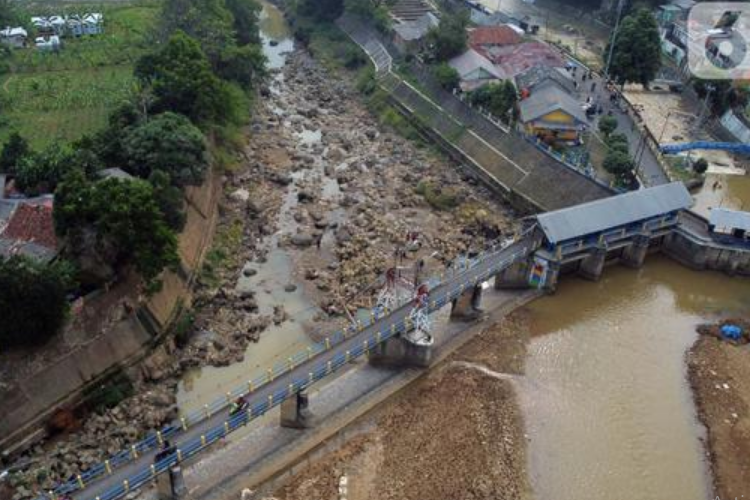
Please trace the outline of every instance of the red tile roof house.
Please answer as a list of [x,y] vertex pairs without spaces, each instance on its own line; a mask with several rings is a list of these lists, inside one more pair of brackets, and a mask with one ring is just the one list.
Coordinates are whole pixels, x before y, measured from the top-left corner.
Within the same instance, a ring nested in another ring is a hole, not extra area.
[[494,47],[498,47],[518,44],[522,42],[522,37],[514,30],[508,26],[503,25],[501,26],[487,26],[474,28],[468,32],[468,45],[474,49],[481,53],[487,53]]
[[496,47],[489,50],[487,56],[494,64],[496,69],[503,79],[511,79],[535,66],[544,66],[550,68],[561,68],[565,66],[565,61],[557,51],[546,44],[535,41],[515,45]]
[[27,202],[19,202],[6,222],[0,233],[0,257],[6,258],[15,255],[25,255],[39,261],[46,262],[53,260],[58,251],[58,243],[54,229],[52,198],[33,203]]

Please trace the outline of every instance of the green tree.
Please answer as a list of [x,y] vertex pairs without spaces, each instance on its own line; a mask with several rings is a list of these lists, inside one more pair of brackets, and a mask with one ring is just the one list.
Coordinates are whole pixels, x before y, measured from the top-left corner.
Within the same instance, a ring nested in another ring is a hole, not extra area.
[[486,108],[489,112],[505,121],[508,117],[509,113],[514,111],[517,100],[517,92],[514,85],[508,79],[507,81],[486,84],[470,93],[469,98],[472,105]]
[[613,116],[608,115],[601,118],[598,123],[598,128],[601,133],[605,136],[605,139],[617,129],[618,125],[617,119]]
[[299,16],[312,18],[318,21],[332,21],[338,18],[344,12],[344,0],[298,0],[296,7],[296,11]]
[[0,173],[6,173],[11,174],[15,173],[17,165],[25,158],[29,155],[31,151],[27,141],[17,132],[13,132],[10,136],[7,142],[0,153]]
[[245,45],[232,47],[227,49],[222,53],[218,62],[216,72],[223,79],[235,82],[244,89],[249,90],[254,88],[255,83],[267,75],[266,68],[266,58],[262,51],[261,47],[257,45]]
[[13,256],[4,261],[0,260],[0,328],[0,348],[40,345],[60,330],[64,323],[69,309],[66,294],[73,284],[71,278],[72,273],[69,264],[64,261],[48,264],[39,263],[26,257]]
[[628,154],[629,152],[629,141],[626,135],[622,133],[612,133],[605,139],[605,143],[609,150],[618,151]]
[[8,26],[13,27],[23,25],[21,13],[19,7],[20,2],[13,0],[0,0],[0,27],[4,28]]
[[135,74],[146,89],[153,93],[154,99],[150,112],[171,111],[184,114],[197,123],[206,123],[210,122],[223,123],[226,116],[231,115],[231,98],[225,85],[213,72],[209,62],[198,43],[183,32],[178,31],[171,37],[166,45],[156,53],[142,57],[136,64]]
[[54,192],[57,185],[64,175],[71,167],[74,160],[72,151],[67,147],[57,143],[53,143],[42,151],[23,157],[16,167],[16,179],[19,189],[28,195],[33,196],[41,194]]
[[696,159],[692,166],[693,169],[696,173],[701,174],[705,173],[707,170],[709,165],[707,160],[706,159],[701,157],[701,158]]
[[234,19],[224,0],[166,0],[163,5],[159,29],[162,41],[167,42],[178,32],[183,32],[198,43],[201,49],[212,65],[216,63],[225,49],[235,45]]
[[126,168],[129,173],[145,179],[158,169],[167,173],[176,185],[196,185],[202,182],[209,163],[209,159],[206,142],[202,133],[185,116],[167,112],[155,116],[147,122],[131,129],[123,139],[123,146],[128,162]]
[[251,44],[256,45],[260,45],[261,41],[259,33],[259,24],[258,26],[259,15],[262,9],[260,4],[255,0],[226,0],[226,6],[233,16],[233,26],[237,43],[241,46]]
[[431,51],[433,57],[438,61],[446,61],[464,52],[467,47],[467,35],[466,28],[468,24],[468,17],[464,15],[447,15],[442,18],[439,26],[432,28],[427,34],[426,39]]
[[86,149],[91,151],[97,156],[103,167],[118,168],[127,164],[127,156],[122,143],[123,137],[127,135],[133,127],[143,122],[145,118],[145,112],[141,110],[132,102],[126,102],[115,109],[108,118],[108,125],[92,136],[82,138],[73,145],[75,149]]
[[386,5],[383,0],[344,0],[344,7],[346,12],[359,17],[366,22],[372,22],[377,29],[382,32],[386,32],[390,29],[391,23],[391,19]]
[[[655,78],[661,66],[661,47],[657,21],[648,9],[639,9],[638,11],[624,18],[618,31],[613,35],[615,43],[609,70],[613,80],[619,84],[632,83],[639,83],[648,88],[649,83]],[[609,43],[604,52],[604,58],[608,57],[609,51]]]
[[460,80],[460,75],[455,69],[446,63],[441,63],[433,67],[433,74],[440,85],[447,90],[452,90],[458,87]]
[[167,224],[155,196],[154,189],[149,182],[138,179],[127,180],[111,178],[94,182],[88,181],[82,171],[76,170],[67,176],[57,189],[54,213],[56,230],[59,236],[65,239],[68,251],[79,263],[81,270],[99,276],[91,270],[93,263],[105,262],[115,268],[133,265],[147,283],[152,283],[163,269],[178,264],[176,236]]
[[718,115],[725,113],[729,108],[745,108],[750,102],[750,91],[747,82],[726,80],[707,80],[696,78],[693,81],[693,86],[696,92],[701,99],[708,98],[708,102],[713,112]]
[[169,174],[160,170],[156,170],[151,173],[148,179],[153,188],[154,197],[158,206],[164,217],[164,219],[168,226],[175,231],[181,231],[184,227],[186,220],[186,216],[183,209],[184,205],[184,198],[182,190],[172,184]]
[[605,157],[603,163],[603,167],[610,173],[619,179],[624,179],[632,172],[634,165],[633,161],[629,154],[623,152],[618,150],[610,150]]

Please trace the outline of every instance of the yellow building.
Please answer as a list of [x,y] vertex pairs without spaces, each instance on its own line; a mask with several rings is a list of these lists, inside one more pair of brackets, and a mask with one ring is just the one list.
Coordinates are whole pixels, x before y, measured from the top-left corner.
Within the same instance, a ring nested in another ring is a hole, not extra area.
[[588,121],[582,107],[576,99],[555,83],[550,81],[536,87],[532,90],[531,94],[520,102],[520,120],[527,134],[541,139],[547,142],[557,141],[572,142],[578,142],[580,138],[580,132]]

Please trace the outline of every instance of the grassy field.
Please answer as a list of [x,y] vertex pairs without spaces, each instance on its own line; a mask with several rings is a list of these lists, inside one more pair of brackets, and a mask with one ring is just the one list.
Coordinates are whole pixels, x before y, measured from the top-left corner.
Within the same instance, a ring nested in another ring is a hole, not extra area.
[[58,53],[49,53],[30,48],[13,51],[10,60],[10,73],[0,77],[0,143],[4,142],[12,131],[17,130],[36,147],[42,147],[56,140],[74,140],[103,126],[111,109],[128,97],[133,87],[132,67],[136,60],[150,48],[149,36],[159,11],[158,2],[153,0],[107,6],[79,5],[66,5],[64,11],[71,12],[93,10],[104,12],[105,34],[77,39],[65,38],[62,50]]

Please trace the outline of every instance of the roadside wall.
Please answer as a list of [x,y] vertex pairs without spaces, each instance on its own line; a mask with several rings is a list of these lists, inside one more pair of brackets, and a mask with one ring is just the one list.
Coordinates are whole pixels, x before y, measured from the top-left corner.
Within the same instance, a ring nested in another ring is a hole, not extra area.
[[187,219],[185,228],[179,237],[180,270],[164,272],[162,289],[151,297],[137,309],[100,335],[18,383],[0,391],[0,407],[2,411],[0,422],[0,451],[11,452],[43,435],[45,421],[58,409],[77,402],[86,388],[99,382],[113,371],[138,361],[145,355],[178,315],[182,308],[189,305],[192,298],[191,289],[194,277],[211,242],[218,215],[217,205],[220,193],[220,177],[214,174],[210,176],[202,186],[188,188],[186,192],[187,206]]

